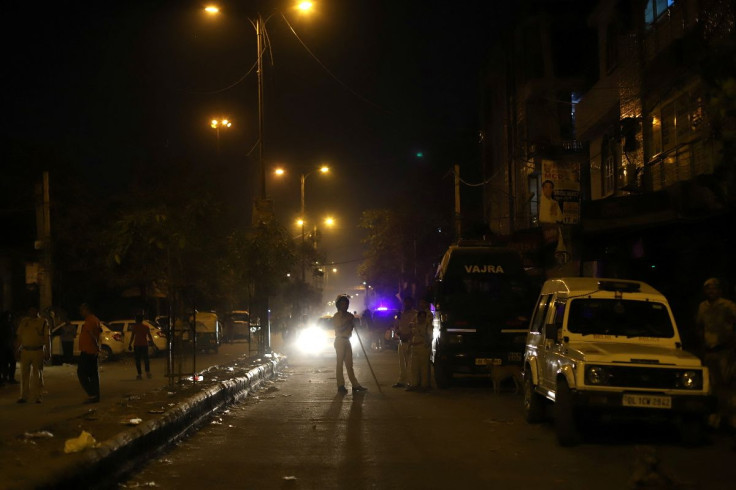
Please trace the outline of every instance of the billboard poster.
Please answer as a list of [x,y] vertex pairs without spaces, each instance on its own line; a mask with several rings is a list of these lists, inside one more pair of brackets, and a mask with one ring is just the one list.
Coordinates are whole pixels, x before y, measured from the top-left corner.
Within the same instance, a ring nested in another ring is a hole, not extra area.
[[540,223],[578,224],[580,219],[580,165],[576,162],[559,162],[551,160],[542,160],[541,189],[538,205]]

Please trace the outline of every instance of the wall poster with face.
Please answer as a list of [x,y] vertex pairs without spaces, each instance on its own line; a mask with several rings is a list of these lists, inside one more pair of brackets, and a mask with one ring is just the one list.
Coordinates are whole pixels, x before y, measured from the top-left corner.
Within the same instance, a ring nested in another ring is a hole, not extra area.
[[542,160],[541,186],[538,204],[539,220],[542,223],[578,224],[580,219],[580,165],[576,162],[559,162],[551,160]]

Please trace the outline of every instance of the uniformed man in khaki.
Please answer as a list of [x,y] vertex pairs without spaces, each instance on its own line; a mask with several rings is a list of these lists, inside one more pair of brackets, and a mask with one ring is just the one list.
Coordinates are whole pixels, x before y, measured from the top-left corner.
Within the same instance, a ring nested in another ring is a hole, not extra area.
[[406,387],[409,383],[409,379],[411,339],[412,333],[411,329],[416,320],[417,311],[414,308],[414,300],[410,296],[403,299],[403,309],[397,316],[395,320],[394,328],[400,339],[398,351],[400,370],[398,381],[392,386],[395,388],[401,388]]
[[432,335],[432,325],[428,315],[429,312],[425,310],[418,310],[416,322],[412,324],[411,351],[411,359],[410,363],[411,369],[411,385],[405,390],[410,391],[427,391],[432,387],[429,378],[429,362],[430,358],[429,351]]
[[720,282],[717,278],[711,278],[704,282],[703,289],[706,299],[699,305],[696,322],[703,349],[702,355],[703,363],[709,368],[712,389],[717,397],[719,406],[718,413],[711,417],[711,424],[717,426],[728,416],[729,408],[729,401],[728,386],[731,380],[734,362],[734,352],[736,352],[736,303],[721,297],[722,292]]
[[343,394],[347,393],[343,371],[343,364],[345,367],[354,393],[368,390],[361,386],[354,375],[353,364],[352,347],[350,342],[350,338],[354,327],[355,317],[347,311],[349,306],[349,298],[345,295],[339,295],[335,301],[335,305],[338,310],[332,318],[332,322],[335,332],[335,338],[334,345],[336,353],[336,378],[339,393]]
[[28,315],[23,318],[17,330],[17,340],[19,344],[21,371],[21,388],[20,397],[17,402],[24,403],[33,395],[36,403],[41,403],[41,376],[44,359],[50,359],[50,335],[48,325],[45,319],[39,316],[37,307],[31,307],[28,311]]

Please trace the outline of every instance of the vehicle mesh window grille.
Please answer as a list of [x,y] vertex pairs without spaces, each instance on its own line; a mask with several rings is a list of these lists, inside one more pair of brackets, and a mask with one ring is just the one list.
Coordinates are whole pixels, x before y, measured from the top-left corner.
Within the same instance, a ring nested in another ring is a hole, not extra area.
[[632,367],[617,366],[607,368],[609,375],[608,382],[608,386],[639,388],[677,389],[681,387],[679,382],[682,370],[660,368]]

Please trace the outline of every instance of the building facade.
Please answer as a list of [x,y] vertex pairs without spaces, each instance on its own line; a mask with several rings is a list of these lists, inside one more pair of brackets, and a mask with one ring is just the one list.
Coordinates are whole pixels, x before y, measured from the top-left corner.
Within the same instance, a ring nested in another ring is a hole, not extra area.
[[[571,36],[583,29],[592,34],[594,52],[589,55],[567,47],[576,77],[560,77],[556,64],[566,59],[549,54],[543,55],[545,71],[535,78],[521,77],[518,72],[533,65],[534,49],[518,49],[536,16],[519,18],[505,52],[513,52],[505,69],[489,79],[489,91],[494,92],[505,83],[505,94],[493,94],[497,105],[488,108],[488,138],[486,211],[492,231],[512,245],[524,242],[516,237],[538,236],[536,260],[546,277],[564,274],[628,277],[652,282],[673,300],[681,320],[688,323],[705,277],[718,276],[727,282],[727,296],[733,296],[736,275],[734,220],[734,98],[736,94],[733,3],[719,0],[598,0],[583,18],[569,17],[578,28]],[[543,217],[543,179],[551,175],[565,182],[554,187],[553,197],[562,204],[563,221],[554,226],[561,240],[553,244],[553,227]],[[548,2],[549,12],[535,15],[558,25],[558,18],[571,15],[559,6],[575,2]],[[554,109],[549,100],[569,101],[570,115]],[[555,51],[555,36],[539,27],[540,37]],[[577,199],[571,182],[578,175]],[[572,131],[563,130],[570,120]],[[566,253],[559,253],[560,242]]]

